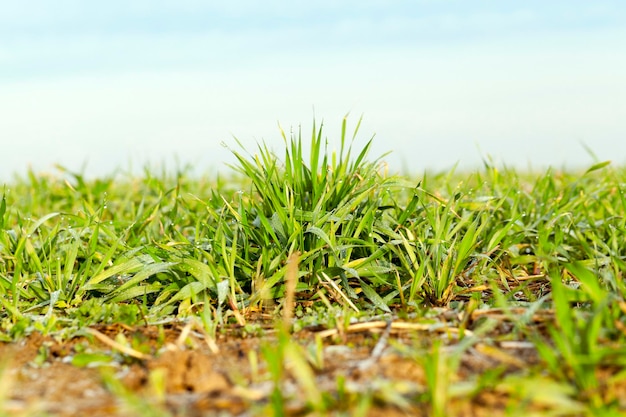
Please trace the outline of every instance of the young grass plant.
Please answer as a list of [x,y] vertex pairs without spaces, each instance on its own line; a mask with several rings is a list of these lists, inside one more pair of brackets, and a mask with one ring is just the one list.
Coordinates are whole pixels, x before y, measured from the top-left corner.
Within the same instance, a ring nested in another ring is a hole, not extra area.
[[[270,399],[272,414],[278,416],[286,415],[290,402],[304,400],[305,404],[295,404],[298,408],[303,407],[316,413],[324,413],[326,409],[326,403],[321,391],[317,386],[314,371],[306,358],[306,354],[301,346],[291,339],[289,331],[279,322],[277,328],[278,337],[275,343],[263,345],[261,349],[262,356],[266,363],[274,386]],[[296,386],[286,390],[286,374],[293,376]],[[292,392],[292,395],[284,394],[288,391]]]
[[[365,262],[354,268],[354,261],[367,259],[376,247],[371,235],[383,204],[384,196],[395,180],[383,177],[378,163],[365,160],[371,145],[371,139],[357,154],[352,151],[360,120],[350,141],[346,136],[347,122],[343,120],[339,153],[329,153],[322,129],[313,125],[309,153],[309,164],[305,163],[305,153],[301,132],[289,139],[282,133],[286,146],[285,158],[282,162],[264,145],[259,145],[258,155],[247,157],[234,151],[240,165],[234,167],[252,181],[253,195],[245,199],[240,198],[237,208],[229,206],[245,239],[241,244],[244,259],[252,265],[262,263],[267,276],[277,274],[276,267],[285,262],[289,253],[301,252],[300,267],[307,285],[315,285],[320,276],[336,277],[349,299],[356,298],[349,285],[349,279],[356,279],[371,302],[387,311],[387,306],[373,289],[362,279],[361,272],[367,273]],[[271,290],[278,281],[265,281],[263,291]]]
[[539,353],[552,373],[560,379],[572,384],[578,391],[579,397],[588,400],[592,412],[603,414],[612,410],[605,402],[600,390],[601,384],[597,376],[602,367],[619,366],[621,361],[617,359],[622,353],[613,349],[608,349],[603,346],[602,340],[607,337],[613,327],[613,320],[609,306],[614,301],[614,295],[607,292],[598,285],[597,276],[579,263],[566,264],[567,271],[575,276],[583,285],[583,301],[586,297],[591,308],[577,308],[572,306],[581,303],[581,295],[562,284],[562,276],[556,272],[551,275],[553,305],[556,311],[556,325],[550,328],[550,338],[554,346],[547,342],[538,339],[536,345]]

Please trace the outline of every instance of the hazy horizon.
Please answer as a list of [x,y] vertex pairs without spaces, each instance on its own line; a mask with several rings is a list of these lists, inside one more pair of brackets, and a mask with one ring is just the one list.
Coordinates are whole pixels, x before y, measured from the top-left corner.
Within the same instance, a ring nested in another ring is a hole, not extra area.
[[280,153],[282,148],[278,122],[287,131],[300,125],[307,138],[314,118],[323,123],[331,148],[338,146],[341,119],[349,112],[349,131],[363,114],[358,145],[375,135],[371,157],[392,151],[386,159],[392,169],[416,171],[479,167],[483,158],[492,158],[495,163],[520,168],[582,168],[595,162],[585,147],[592,149],[598,159],[626,163],[626,56],[620,52],[626,42],[626,6],[616,1],[499,2],[428,1],[266,2],[234,1],[227,4],[195,1],[111,2],[94,4],[71,0],[58,4],[38,0],[5,5],[0,20],[0,135],[4,158],[0,170],[0,182],[33,169],[50,171],[55,162],[79,172],[85,163],[88,176],[105,175],[120,167],[182,163],[197,166],[200,173],[209,170],[229,171],[225,164],[235,162],[223,143],[236,149],[235,135],[249,150],[263,140]]

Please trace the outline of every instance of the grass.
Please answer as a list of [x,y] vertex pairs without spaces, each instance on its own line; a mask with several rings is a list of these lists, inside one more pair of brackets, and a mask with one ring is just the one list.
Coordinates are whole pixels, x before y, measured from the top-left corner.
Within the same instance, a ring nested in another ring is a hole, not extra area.
[[[256,412],[277,415],[299,412],[344,415],[366,415],[376,408],[389,407],[411,414],[416,407],[433,416],[463,414],[462,404],[479,404],[487,394],[499,399],[493,411],[508,415],[619,415],[626,412],[624,397],[626,318],[625,286],[626,170],[602,162],[582,172],[523,173],[485,163],[484,169],[471,173],[426,174],[419,180],[391,174],[381,158],[369,159],[371,140],[359,146],[358,123],[351,136],[344,120],[336,151],[331,151],[321,126],[313,125],[308,141],[300,131],[288,136],[282,131],[285,147],[282,158],[262,144],[250,155],[242,146],[234,150],[233,174],[227,178],[192,178],[184,168],[173,175],[146,170],[142,177],[90,179],[62,168],[58,176],[30,173],[4,186],[0,203],[0,340],[14,343],[41,332],[63,342],[82,337],[94,341],[94,326],[122,324],[133,328],[190,322],[219,356],[219,339],[234,328],[266,340],[259,350],[245,352],[253,376],[238,383],[239,388],[264,381],[273,385]],[[328,346],[354,343],[348,336],[362,331],[354,323],[371,324],[382,319],[389,323],[387,336],[375,336],[380,352],[392,350],[416,370],[410,384],[393,378],[378,378],[368,386],[349,386],[349,376],[331,374],[331,381],[319,381],[328,369]],[[77,361],[102,363],[104,386],[140,414],[168,415],[163,408],[142,406],[146,401],[116,381],[101,353],[88,346],[73,357]],[[162,337],[154,347],[141,339],[118,338],[107,342],[114,362],[128,367],[167,345]],[[502,346],[528,347],[529,358],[518,358]],[[312,329],[335,332],[330,342],[320,336],[302,337]],[[384,339],[405,325],[411,337]],[[163,375],[155,373],[151,380],[160,381],[158,398],[164,399]],[[488,370],[471,362],[478,357],[490,359]],[[268,327],[258,320],[262,316],[276,324]],[[13,380],[0,375],[1,386]],[[0,395],[0,410],[9,399]]]

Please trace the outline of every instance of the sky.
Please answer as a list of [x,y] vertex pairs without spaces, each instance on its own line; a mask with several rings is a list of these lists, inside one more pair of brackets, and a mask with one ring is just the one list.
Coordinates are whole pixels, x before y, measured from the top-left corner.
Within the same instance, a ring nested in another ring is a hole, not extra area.
[[0,183],[31,170],[56,173],[55,163],[90,176],[140,172],[145,167],[191,165],[197,173],[229,172],[238,141],[251,153],[260,142],[281,153],[284,145],[279,131],[310,133],[313,121],[322,124],[331,149],[338,147],[341,121],[347,114],[349,130],[363,117],[355,147],[374,137],[371,159],[382,156],[393,170],[416,173],[427,170],[476,169],[486,160],[498,165],[523,169],[583,168],[600,159],[626,164],[626,4],[620,1],[551,1],[435,0],[288,1],[112,0],[105,2],[29,0],[0,2]]

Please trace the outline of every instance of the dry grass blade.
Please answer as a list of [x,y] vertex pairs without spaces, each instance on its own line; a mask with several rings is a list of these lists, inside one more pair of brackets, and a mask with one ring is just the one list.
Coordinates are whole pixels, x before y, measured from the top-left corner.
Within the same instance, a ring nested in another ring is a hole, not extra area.
[[351,308],[357,313],[360,311],[358,308],[349,298],[329,276],[324,273],[320,273],[322,278],[318,278],[321,284],[327,287],[335,300],[343,304],[342,300]]
[[[512,317],[519,317],[523,315],[528,311],[524,308],[513,308],[505,310],[501,308],[492,308],[490,309],[486,309],[476,310],[471,313],[471,319],[476,320],[481,317],[488,317],[495,320],[508,320]],[[546,309],[533,314],[531,318],[533,322],[538,323],[552,320],[554,316],[554,310]]]
[[103,343],[120,352],[134,358],[142,360],[146,360],[151,358],[151,356],[138,351],[132,348],[119,343],[100,332],[92,328],[85,328],[85,331],[95,337]]
[[[351,324],[342,330],[335,328],[320,331],[316,333],[317,337],[325,338],[334,336],[343,332],[348,333],[355,333],[367,331],[381,331],[381,329],[386,329],[388,325],[391,331],[437,331],[453,333],[458,333],[459,329],[451,327],[447,327],[439,323],[430,324],[420,323],[414,323],[394,321],[389,324],[389,321],[375,321]],[[472,335],[472,332],[468,330],[464,330],[464,334],[468,336]]]
[[522,360],[496,347],[483,343],[479,343],[473,348],[478,352],[495,360],[501,363],[520,369],[524,369],[528,367],[528,364]]
[[292,321],[294,315],[295,299],[295,293],[298,280],[299,252],[294,252],[289,257],[287,261],[287,269],[285,277],[285,297],[283,309],[283,324],[286,329],[291,329]]

